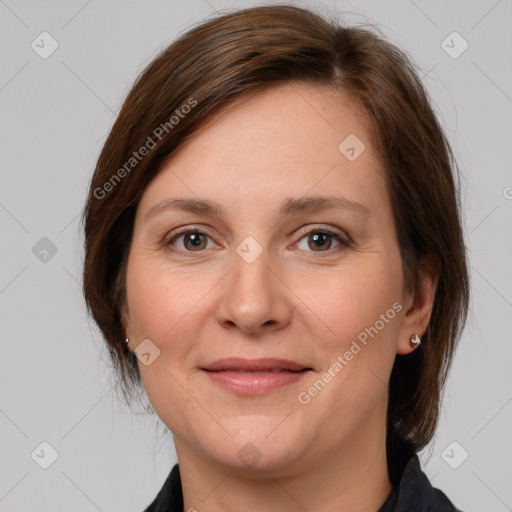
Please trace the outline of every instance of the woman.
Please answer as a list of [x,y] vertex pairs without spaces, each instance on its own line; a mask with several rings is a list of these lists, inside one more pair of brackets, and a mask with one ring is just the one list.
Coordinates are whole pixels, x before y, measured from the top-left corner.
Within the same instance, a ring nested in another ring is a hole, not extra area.
[[148,511],[296,511],[378,511],[457,510],[444,493],[432,487],[420,466],[417,452],[431,440],[437,424],[442,389],[468,309],[468,274],[451,150],[412,65],[401,51],[370,31],[345,27],[296,6],[266,6],[242,10],[205,22],[182,36],[149,64],[129,93],[98,160],[84,213],[85,237],[84,293],[92,315],[102,331],[126,394],[142,386],[156,414],[173,434],[178,461]]

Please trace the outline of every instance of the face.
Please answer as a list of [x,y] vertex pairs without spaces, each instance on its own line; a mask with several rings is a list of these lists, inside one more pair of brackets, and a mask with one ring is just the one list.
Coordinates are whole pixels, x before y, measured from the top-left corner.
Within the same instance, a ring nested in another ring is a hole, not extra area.
[[403,275],[392,210],[382,168],[371,145],[363,112],[341,95],[320,86],[289,84],[272,88],[227,110],[171,158],[144,192],[137,211],[126,276],[127,298],[124,323],[131,350],[136,350],[143,384],[154,410],[174,435],[178,457],[185,454],[242,471],[250,467],[285,472],[363,447],[385,429],[388,381],[396,354],[409,352],[408,339],[415,332],[407,313],[413,300],[403,292]]

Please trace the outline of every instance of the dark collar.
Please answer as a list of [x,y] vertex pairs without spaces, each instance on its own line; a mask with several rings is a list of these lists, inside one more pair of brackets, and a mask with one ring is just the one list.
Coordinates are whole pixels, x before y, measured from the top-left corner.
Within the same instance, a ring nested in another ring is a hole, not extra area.
[[394,487],[392,491],[378,512],[462,512],[454,506],[442,491],[433,487],[425,474],[421,469],[418,456],[414,454],[407,463],[398,486]]
[[[443,492],[433,487],[424,473],[421,469],[419,459],[412,446],[397,436],[392,436],[388,441],[388,453],[392,453],[392,457],[388,457],[388,470],[393,487],[392,491],[384,503],[377,512],[461,512],[450,501]],[[175,464],[155,499],[143,512],[183,512],[183,499],[179,468],[178,464]]]
[[420,461],[412,444],[401,437],[388,428],[387,447],[387,453],[388,471],[393,488],[390,494],[378,512],[462,512],[454,506],[443,492],[433,487],[421,468]]

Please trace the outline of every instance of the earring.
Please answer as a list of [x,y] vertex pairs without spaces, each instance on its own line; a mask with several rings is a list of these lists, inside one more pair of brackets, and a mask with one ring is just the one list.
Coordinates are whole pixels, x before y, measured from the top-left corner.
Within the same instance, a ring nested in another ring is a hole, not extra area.
[[128,343],[129,341],[128,337],[127,339],[126,337],[125,343]]
[[410,337],[410,342],[414,347],[418,347],[420,345],[421,341],[420,337],[416,334],[415,334]]

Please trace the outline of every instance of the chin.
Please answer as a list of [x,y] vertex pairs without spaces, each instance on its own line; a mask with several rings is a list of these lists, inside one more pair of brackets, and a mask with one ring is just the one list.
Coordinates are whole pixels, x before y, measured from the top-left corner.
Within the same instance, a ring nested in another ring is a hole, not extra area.
[[309,444],[304,430],[291,423],[289,418],[283,421],[284,416],[278,419],[274,416],[254,415],[236,417],[232,422],[224,422],[223,425],[231,436],[224,432],[221,438],[216,438],[219,434],[218,428],[212,434],[212,441],[205,446],[204,437],[199,441],[205,454],[214,461],[240,474],[244,474],[256,477],[268,478],[268,472],[274,474],[278,472],[282,474],[292,472],[294,467],[302,467],[304,460],[304,452]]

